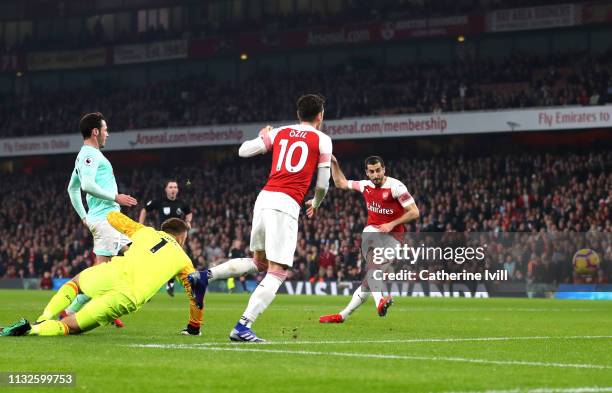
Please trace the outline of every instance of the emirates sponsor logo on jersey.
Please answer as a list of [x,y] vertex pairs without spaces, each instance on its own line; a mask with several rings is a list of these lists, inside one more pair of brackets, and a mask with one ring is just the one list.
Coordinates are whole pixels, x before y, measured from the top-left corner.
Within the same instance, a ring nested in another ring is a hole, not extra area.
[[372,212],[374,213],[388,215],[393,215],[394,213],[394,209],[384,208],[379,204],[375,202],[372,202],[367,204],[367,209]]

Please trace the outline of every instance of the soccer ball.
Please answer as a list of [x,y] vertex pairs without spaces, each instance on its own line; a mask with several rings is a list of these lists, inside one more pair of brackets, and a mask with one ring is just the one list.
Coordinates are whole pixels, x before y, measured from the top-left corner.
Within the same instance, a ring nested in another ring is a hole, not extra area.
[[587,275],[591,275],[596,274],[600,264],[600,258],[598,254],[593,250],[589,249],[580,249],[575,253],[573,257],[573,261],[574,271],[579,274]]

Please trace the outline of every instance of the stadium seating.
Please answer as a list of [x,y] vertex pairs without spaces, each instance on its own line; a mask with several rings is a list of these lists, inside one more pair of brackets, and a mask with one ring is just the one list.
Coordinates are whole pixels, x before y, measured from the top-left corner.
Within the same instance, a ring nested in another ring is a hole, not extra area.
[[328,98],[326,119],[385,114],[421,113],[573,105],[601,105],[609,102],[612,89],[612,51],[601,55],[571,53],[547,57],[529,56],[513,56],[500,61],[481,60],[450,65],[434,64],[406,64],[402,66],[353,70],[344,67],[310,73],[290,74],[257,74],[247,80],[238,83],[213,81],[207,78],[194,78],[161,82],[139,88],[120,88],[111,84],[90,89],[51,92],[33,91],[25,97],[9,96],[1,97],[3,104],[0,108],[1,133],[3,137],[77,132],[78,114],[90,112],[93,107],[107,116],[112,131],[183,126],[253,122],[269,122],[294,119],[294,98],[305,92],[320,91]]
[[[537,233],[541,230],[582,232],[593,230],[612,232],[612,174],[609,170],[612,152],[601,151],[589,154],[569,153],[530,155],[517,154],[479,157],[448,156],[443,158],[387,160],[388,174],[404,181],[415,198],[421,213],[419,222],[410,226],[411,231],[435,232],[457,230],[479,232],[499,230]],[[0,178],[1,189],[7,190],[0,195],[0,278],[39,277],[48,271],[55,277],[70,277],[93,262],[91,236],[72,210],[66,191],[69,169],[60,171],[5,175]],[[226,259],[233,240],[242,240],[242,247],[248,251],[252,207],[258,192],[266,178],[268,168],[265,164],[233,160],[222,165],[188,166],[173,169],[180,177],[181,197],[188,201],[194,210],[194,227],[188,242],[190,256],[199,267],[213,266]],[[332,188],[316,220],[300,219],[300,235],[291,279],[312,280],[358,279],[359,239],[367,218],[365,207],[359,194]],[[555,266],[550,254],[544,253],[531,260],[530,255],[499,262],[498,268],[512,269],[511,280],[526,281],[533,268],[527,268],[530,263],[543,266],[532,279],[542,282],[571,282],[571,273]],[[136,169],[127,177],[119,177],[120,189],[137,197],[141,204],[158,195],[165,175],[160,169]],[[360,178],[362,162],[348,159],[341,163],[348,178]],[[608,246],[602,266],[609,280],[611,274],[612,250]],[[323,255],[326,267],[320,270],[319,260],[326,250],[332,254],[333,266],[327,267],[331,255]],[[137,217],[139,209],[126,210],[133,217]],[[571,256],[566,256],[563,263],[569,263]]]

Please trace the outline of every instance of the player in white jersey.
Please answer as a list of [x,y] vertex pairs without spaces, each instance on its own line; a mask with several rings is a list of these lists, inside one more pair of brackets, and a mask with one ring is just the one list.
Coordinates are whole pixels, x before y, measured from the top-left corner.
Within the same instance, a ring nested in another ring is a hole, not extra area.
[[317,170],[317,179],[314,198],[308,201],[307,217],[312,217],[325,197],[329,185],[332,148],[331,138],[320,131],[322,125],[324,98],[318,95],[309,94],[299,98],[297,104],[297,112],[300,123],[274,129],[268,126],[260,131],[260,136],[252,140],[243,143],[239,151],[240,157],[249,157],[269,152],[273,154],[272,165],[268,181],[255,202],[250,245],[255,258],[236,258],[203,272],[195,272],[190,275],[192,289],[196,299],[202,299],[209,281],[227,278],[267,270],[267,274],[252,294],[244,313],[230,334],[230,340],[235,341],[264,342],[251,329],[252,323],[271,303],[287,275],[287,271],[292,265],[297,242],[298,218],[302,201],[310,186],[314,172]]
[[[396,179],[385,175],[385,167],[382,158],[374,155],[365,159],[365,170],[368,180],[355,181],[347,180],[336,159],[332,156],[332,174],[336,188],[358,191],[364,196],[368,212],[368,221],[362,235],[362,253],[366,261],[366,270],[372,265],[370,251],[372,247],[394,248],[398,243],[398,239],[405,230],[405,224],[419,218],[419,211],[414,200],[403,183]],[[375,282],[368,286],[368,280],[364,279],[362,285],[356,289],[348,306],[338,314],[325,315],[320,318],[320,323],[341,323],[372,295],[379,316],[384,317],[393,302],[390,296],[384,297],[381,291],[380,284]]]

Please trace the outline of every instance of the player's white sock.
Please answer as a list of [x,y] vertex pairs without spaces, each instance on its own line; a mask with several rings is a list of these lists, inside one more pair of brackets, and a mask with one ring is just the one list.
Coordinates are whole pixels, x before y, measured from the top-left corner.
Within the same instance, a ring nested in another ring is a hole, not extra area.
[[83,294],[78,294],[74,300],[66,310],[65,310],[68,315],[71,315],[77,313],[85,304],[91,300],[91,298]]
[[232,277],[240,276],[244,274],[254,274],[258,272],[257,266],[252,258],[234,258],[236,259],[231,259],[219,265],[209,269],[208,277],[210,281],[214,280],[225,279]]
[[371,292],[363,292],[361,286],[355,290],[352,296],[351,300],[345,309],[340,312],[340,314],[345,321],[350,314],[351,314],[369,298]]
[[384,297],[381,291],[372,291],[371,293],[374,299],[375,304],[375,308],[379,307],[378,306],[378,305],[383,298]]
[[275,297],[278,290],[286,278],[286,272],[268,272],[252,294],[246,309],[243,314],[240,323],[249,327],[257,318],[271,303]]

